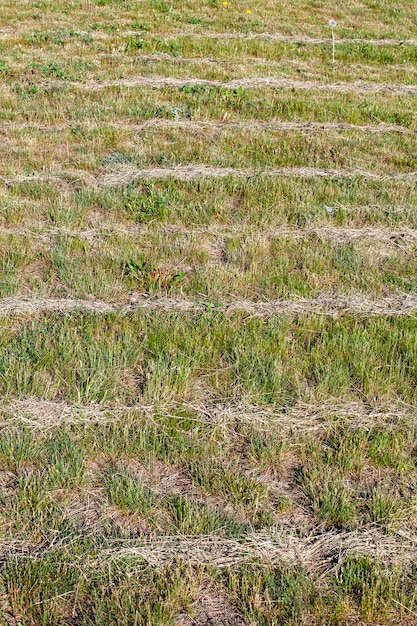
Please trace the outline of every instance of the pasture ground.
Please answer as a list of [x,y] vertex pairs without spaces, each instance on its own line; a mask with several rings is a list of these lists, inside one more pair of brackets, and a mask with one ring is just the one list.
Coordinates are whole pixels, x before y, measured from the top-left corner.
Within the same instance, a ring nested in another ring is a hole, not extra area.
[[[70,0],[3,0],[1,9],[0,62],[0,620],[2,626],[406,625],[417,624],[417,141],[417,70],[416,5],[408,0],[349,0],[338,8],[328,0],[229,0]],[[330,19],[337,19],[336,65],[332,65]]]

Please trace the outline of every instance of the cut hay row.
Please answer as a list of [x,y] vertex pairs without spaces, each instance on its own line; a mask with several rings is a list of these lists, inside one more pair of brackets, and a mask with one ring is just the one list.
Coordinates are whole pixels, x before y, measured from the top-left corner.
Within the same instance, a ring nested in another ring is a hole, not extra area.
[[[178,235],[190,238],[203,235],[212,237],[222,242],[230,238],[246,239],[250,241],[259,242],[275,239],[303,240],[315,237],[320,240],[330,241],[336,243],[348,243],[365,240],[406,249],[410,245],[417,245],[417,230],[406,227],[402,229],[394,228],[367,227],[357,228],[326,226],[307,228],[284,227],[276,228],[263,228],[260,232],[252,228],[238,227],[207,226],[195,227],[178,226],[160,223],[157,228],[144,225],[131,225],[122,227],[117,224],[104,224],[96,228],[75,229],[46,225],[40,226],[38,222],[16,227],[10,227],[0,226],[0,235],[15,237],[20,236],[42,241],[48,243],[59,237],[71,237],[84,240],[92,244],[98,240],[114,237],[126,237],[130,238],[147,237],[152,234],[159,233]],[[327,207],[329,213],[334,211],[334,207]]]
[[[239,40],[243,41],[262,40],[299,45],[328,45],[332,43],[331,37],[313,37],[302,35],[289,35],[281,33],[260,32],[256,33],[222,32],[205,32],[181,31],[169,33],[156,31],[151,32],[136,30],[122,30],[111,32],[85,31],[76,30],[74,40],[78,37],[90,37],[95,40],[121,39],[133,37],[151,37],[163,41],[168,41],[178,38],[211,39],[218,40]],[[372,38],[341,37],[336,39],[338,45],[395,46],[417,46],[417,39]],[[27,39],[31,32],[8,29],[1,29],[0,34],[0,39],[7,40],[23,41]]]
[[0,184],[11,186],[19,184],[45,182],[65,187],[74,184],[82,183],[95,188],[112,188],[126,186],[138,180],[163,180],[172,179],[184,181],[190,181],[202,179],[220,179],[230,177],[245,178],[250,180],[256,177],[309,178],[352,179],[359,178],[375,181],[412,181],[417,179],[417,171],[389,174],[377,174],[373,172],[359,169],[325,169],[310,167],[286,167],[255,170],[229,167],[213,167],[205,165],[197,165],[177,166],[162,168],[157,167],[142,169],[123,165],[95,175],[82,171],[44,172],[30,175],[0,176]]
[[21,423],[30,429],[44,431],[64,426],[82,425],[87,426],[118,421],[127,416],[139,414],[149,419],[156,420],[180,415],[182,410],[187,411],[187,419],[190,419],[190,413],[194,414],[196,421],[234,430],[237,423],[245,423],[256,426],[258,430],[279,429],[280,432],[301,434],[327,430],[333,427],[342,425],[353,429],[403,426],[416,424],[417,407],[406,404],[367,404],[363,402],[332,399],[317,405],[299,402],[284,411],[245,403],[237,404],[232,403],[172,402],[162,405],[137,404],[133,405],[81,405],[35,398],[26,398],[7,401],[0,405],[0,411],[3,415],[0,428],[9,428]]
[[[227,120],[223,121],[203,120],[196,121],[188,120],[171,120],[160,118],[156,118],[137,124],[121,121],[104,122],[100,124],[93,122],[89,123],[83,122],[75,125],[87,130],[96,130],[104,126],[133,133],[137,133],[151,129],[180,129],[205,132],[206,130],[225,131],[229,129],[236,129],[246,131],[260,131],[267,130],[287,132],[298,131],[306,133],[331,132],[354,132],[378,134],[389,133],[415,134],[417,131],[400,125],[381,123],[377,124],[357,125],[348,123],[316,122],[302,122],[278,120],[265,121]],[[0,123],[0,132],[35,130],[45,132],[56,132],[73,128],[76,123],[68,122],[53,124],[38,123],[34,122],[21,123],[9,122]]]
[[[417,556],[417,538],[402,530],[393,535],[387,535],[376,529],[362,531],[344,532],[327,531],[302,537],[284,531],[252,533],[240,541],[212,535],[195,537],[173,536],[164,536],[115,544],[111,547],[103,549],[90,558],[86,557],[74,564],[78,571],[85,573],[122,562],[129,565],[132,573],[138,568],[167,566],[173,562],[180,560],[190,565],[223,568],[232,568],[245,563],[284,564],[303,568],[310,573],[323,575],[338,568],[350,557],[371,557],[386,565],[406,566],[413,563]],[[0,544],[0,557],[3,562],[11,558],[35,560],[54,549],[54,542],[45,542],[41,545],[19,541],[11,541],[3,540]],[[61,552],[65,547],[65,541],[61,541],[59,545]]]
[[358,125],[347,123],[315,122],[301,122],[277,120],[265,121],[229,121],[221,122],[205,121],[173,120],[156,119],[135,125],[127,125],[115,123],[114,125],[122,130],[141,131],[150,128],[164,129],[183,128],[186,130],[199,130],[203,131],[207,129],[220,130],[231,128],[247,131],[275,130],[280,131],[325,132],[354,132],[373,133],[377,134],[382,133],[416,133],[417,131],[398,125],[380,123],[378,124]]
[[140,169],[128,166],[121,166],[108,173],[104,173],[96,178],[96,184],[100,187],[116,187],[128,185],[139,179],[150,180],[162,180],[172,178],[177,180],[188,181],[207,178],[215,178],[219,179],[228,177],[251,178],[261,176],[289,178],[329,178],[342,179],[363,178],[371,180],[412,180],[417,179],[417,172],[413,172],[389,174],[377,174],[359,169],[343,170],[313,168],[315,167],[286,167],[255,170],[226,167],[220,168],[201,165],[190,165],[186,166],[176,166],[169,168],[154,168]]
[[[74,565],[79,572],[97,571],[122,562],[127,565],[132,573],[137,569],[162,567],[180,561],[189,565],[222,568],[233,568],[245,563],[261,563],[265,565],[284,564],[303,568],[311,574],[325,574],[338,568],[350,557],[370,557],[385,565],[404,566],[412,564],[417,559],[417,538],[404,529],[389,535],[376,528],[348,532],[326,531],[304,536],[296,536],[290,529],[273,529],[269,532],[253,532],[240,540],[213,535],[202,535],[197,537],[175,536],[161,536],[147,539],[119,541],[77,561]],[[54,550],[57,540],[45,541],[41,544],[3,539],[0,543],[0,559],[4,562],[10,559],[35,560]],[[64,551],[67,542],[63,539],[57,543],[59,550]],[[70,543],[74,539],[70,537],[66,540]]]
[[245,562],[254,562],[268,564],[289,564],[303,568],[312,573],[325,573],[342,564],[350,556],[365,556],[373,558],[385,564],[405,565],[413,563],[417,556],[417,537],[409,535],[404,531],[395,535],[387,535],[376,529],[341,533],[330,531],[304,537],[294,536],[288,532],[254,533],[248,535],[241,541],[210,535],[195,537],[163,537],[142,541],[134,541],[102,550],[96,558],[87,563],[86,567],[97,568],[121,561],[130,562],[132,567],[145,565],[155,567],[168,564],[179,559],[190,564],[223,568],[237,566]]
[[216,306],[211,301],[201,302],[168,298],[140,298],[132,297],[129,303],[108,303],[95,299],[88,300],[64,298],[15,297],[0,299],[0,317],[19,315],[36,315],[46,312],[58,312],[65,313],[79,311],[101,314],[131,312],[136,310],[157,312],[198,313],[213,309],[222,313],[231,314],[240,312],[254,317],[269,317],[275,315],[288,315],[292,316],[313,314],[338,317],[336,316],[355,314],[367,317],[376,316],[399,316],[414,315],[417,311],[417,295],[413,294],[378,298],[372,298],[362,295],[353,294],[336,296],[331,294],[324,294],[314,299],[295,299],[289,300],[257,302],[246,300],[238,300]]
[[[81,82],[57,80],[46,81],[39,83],[39,87],[77,89],[87,91],[97,91],[114,88],[130,88],[147,87],[156,89],[167,88],[183,89],[185,87],[198,87],[219,88],[229,90],[234,90],[239,88],[252,89],[270,88],[274,89],[302,91],[327,91],[339,93],[378,94],[404,95],[417,93],[417,85],[409,84],[394,84],[359,81],[351,82],[327,83],[268,77],[254,77],[243,79],[238,79],[222,82],[223,81],[194,78],[154,77],[139,76],[130,78],[110,80]],[[3,85],[3,88],[10,89],[10,85]]]
[[[295,44],[320,45],[324,44],[328,45],[332,43],[332,39],[327,37],[311,37],[303,35],[289,35],[278,33],[270,33],[266,32],[256,33],[221,32],[201,33],[195,33],[188,31],[183,32],[173,33],[168,36],[172,39],[178,37],[188,38],[188,37],[213,39],[218,40],[254,40],[258,39],[278,42]],[[337,45],[360,45],[383,46],[417,46],[417,39],[392,39],[387,38],[376,39],[354,38],[345,37],[341,38],[336,37]],[[137,34],[129,30],[125,35],[130,36]],[[161,33],[161,39],[167,35]]]

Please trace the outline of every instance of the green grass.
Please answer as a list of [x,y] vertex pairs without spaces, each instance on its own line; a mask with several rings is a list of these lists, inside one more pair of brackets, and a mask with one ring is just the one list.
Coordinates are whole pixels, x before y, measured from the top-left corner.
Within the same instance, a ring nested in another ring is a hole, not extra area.
[[45,315],[38,320],[16,321],[12,328],[8,319],[1,321],[3,349],[0,359],[0,384],[3,395],[37,396],[51,399],[64,397],[71,401],[102,402],[119,398],[130,404],[140,398],[150,402],[172,398],[195,398],[201,384],[199,378],[217,394],[226,398],[250,397],[259,402],[283,403],[287,401],[321,399],[326,397],[405,400],[414,401],[416,396],[414,362],[416,346],[413,317],[359,319],[349,316],[339,320],[302,316],[297,319],[274,317],[266,321],[245,318],[246,314],[237,314],[230,318],[208,311],[196,315],[174,314],[143,314],[95,316],[91,314]]

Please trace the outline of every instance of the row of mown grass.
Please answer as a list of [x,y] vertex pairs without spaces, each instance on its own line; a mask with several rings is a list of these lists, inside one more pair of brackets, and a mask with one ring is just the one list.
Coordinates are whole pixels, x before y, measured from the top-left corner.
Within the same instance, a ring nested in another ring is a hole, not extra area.
[[[258,424],[248,408],[245,420],[224,422],[205,420],[191,407],[178,405],[142,413],[139,409],[116,416],[109,410],[108,419],[91,426],[78,422],[36,430],[8,421],[7,412],[0,436],[0,454],[3,467],[3,519],[8,525],[7,538],[13,533],[30,541],[39,536],[33,527],[34,515],[38,518],[52,513],[68,518],[81,531],[100,520],[99,531],[110,540],[114,531],[119,538],[171,535],[194,536],[214,533],[218,536],[241,538],[251,531],[290,523],[288,530],[304,533],[320,529],[353,531],[377,524],[387,532],[407,527],[409,532],[415,531],[417,522],[414,492],[416,477],[415,451],[416,431],[411,421],[403,420],[390,424],[390,429],[376,423],[372,429],[359,425],[353,427],[335,411],[331,422],[311,434],[301,426],[299,431],[279,430],[280,418],[271,424]],[[88,493],[97,506],[88,518]],[[78,513],[75,506],[77,499],[80,505]],[[286,482],[279,480],[285,472]],[[298,514],[298,527],[293,527]]]
[[210,226],[240,228],[262,233],[262,229],[286,226],[298,227],[343,226],[357,227],[378,226],[416,228],[417,220],[414,207],[417,199],[414,181],[370,181],[360,177],[349,179],[328,179],[276,178],[255,176],[248,180],[232,177],[219,180],[211,179],[189,182],[170,180],[151,182],[136,181],[122,189],[95,190],[76,180],[69,179],[69,189],[63,189],[59,186],[35,180],[3,187],[0,197],[0,208],[3,224],[7,227],[41,224],[75,228],[99,227],[103,224],[113,224],[116,230],[123,225],[148,224],[158,230],[158,224],[184,226]]
[[416,228],[417,222],[415,209],[416,191],[414,181],[367,181],[360,177],[351,179],[317,179],[255,177],[248,181],[231,177],[220,180],[211,179],[189,182],[171,180],[144,183],[139,181],[122,189],[94,190],[75,180],[68,189],[35,180],[5,187],[0,196],[0,211],[5,227],[38,227],[44,225],[77,228],[86,228],[109,224],[116,229],[122,226],[146,224],[158,231],[158,224],[182,226],[228,227],[256,232],[261,236],[263,229],[285,226],[299,227],[348,226],[357,228],[368,226]]

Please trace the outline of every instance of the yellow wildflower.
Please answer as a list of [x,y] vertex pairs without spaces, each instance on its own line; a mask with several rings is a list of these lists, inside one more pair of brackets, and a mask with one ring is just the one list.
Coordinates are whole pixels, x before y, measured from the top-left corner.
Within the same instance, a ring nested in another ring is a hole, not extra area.
[[246,13],[248,15],[252,14],[252,12],[249,8],[248,10],[247,8]]

